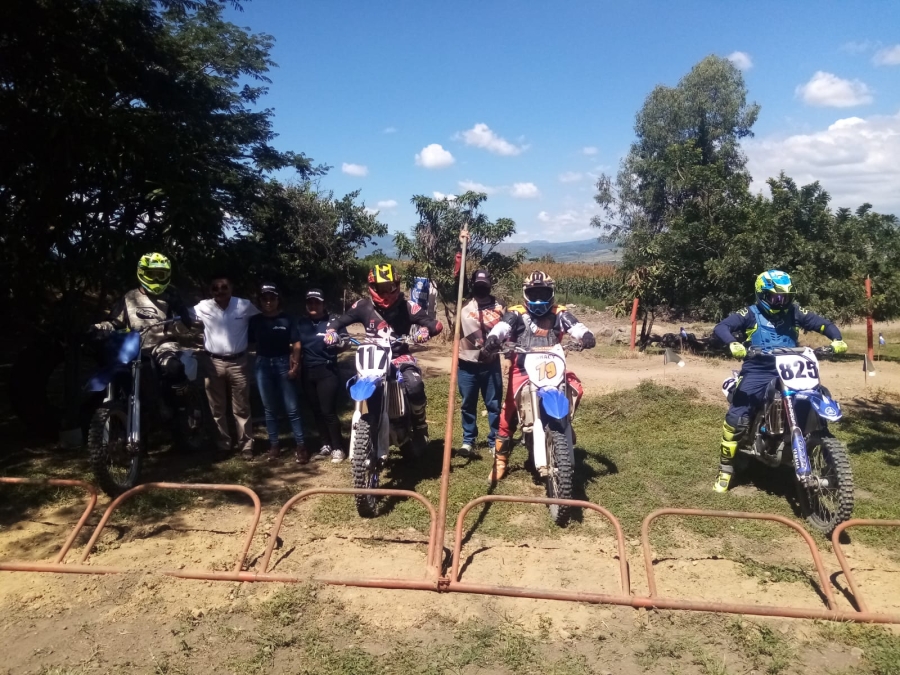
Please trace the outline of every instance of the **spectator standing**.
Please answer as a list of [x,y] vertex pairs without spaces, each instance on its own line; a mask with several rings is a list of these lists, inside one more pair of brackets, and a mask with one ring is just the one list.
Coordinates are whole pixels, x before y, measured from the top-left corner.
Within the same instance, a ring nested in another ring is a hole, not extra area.
[[[205,353],[202,357],[205,373],[205,386],[212,414],[218,429],[217,447],[223,452],[229,452],[235,446],[247,460],[253,457],[250,420],[250,392],[248,380],[249,374],[247,351],[249,323],[251,317],[260,312],[248,299],[233,297],[233,288],[228,275],[218,275],[212,279],[210,287],[212,298],[201,301],[193,308],[197,318],[203,324]],[[235,424],[236,438],[232,441],[227,413],[229,389],[232,412]]]
[[506,308],[491,294],[492,278],[487,270],[479,269],[472,274],[470,286],[472,297],[462,310],[461,323],[461,340],[458,365],[458,387],[462,398],[461,413],[463,432],[463,442],[457,454],[466,457],[477,457],[476,445],[478,436],[477,413],[479,393],[483,399],[488,413],[488,445],[493,448],[499,428],[499,417],[502,400],[502,373],[500,360],[497,354],[482,357],[481,350],[490,331],[503,317]]
[[269,461],[277,460],[280,456],[279,437],[279,411],[283,410],[290,424],[295,444],[294,452],[297,464],[307,464],[310,456],[305,446],[297,390],[297,379],[301,370],[300,356],[301,344],[297,320],[281,310],[279,292],[274,284],[263,284],[260,289],[259,298],[261,313],[251,317],[249,323],[249,342],[257,345],[255,368],[256,379],[265,411],[266,426],[270,446],[266,456]]
[[318,456],[323,459],[329,457],[333,463],[341,463],[346,457],[346,449],[337,412],[338,397],[341,387],[337,366],[337,349],[325,347],[324,338],[330,317],[326,311],[323,294],[320,289],[310,289],[306,296],[306,316],[302,317],[299,322],[302,351],[302,379],[307,400],[314,413],[321,443]]

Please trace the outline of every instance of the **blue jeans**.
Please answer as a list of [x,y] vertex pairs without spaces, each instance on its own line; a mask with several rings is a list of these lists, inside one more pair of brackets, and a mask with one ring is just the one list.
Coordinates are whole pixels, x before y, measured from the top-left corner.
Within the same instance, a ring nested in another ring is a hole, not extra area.
[[265,410],[266,426],[270,444],[278,444],[278,412],[284,411],[290,423],[296,445],[303,445],[304,439],[295,380],[289,378],[289,358],[288,355],[276,357],[256,357],[256,374],[257,382]]
[[498,432],[500,411],[502,402],[502,372],[499,358],[489,363],[478,363],[460,360],[458,374],[458,387],[462,398],[461,413],[463,432],[463,443],[474,446],[478,436],[477,419],[479,392],[483,398],[488,414],[489,429],[487,438],[489,445],[493,447]]

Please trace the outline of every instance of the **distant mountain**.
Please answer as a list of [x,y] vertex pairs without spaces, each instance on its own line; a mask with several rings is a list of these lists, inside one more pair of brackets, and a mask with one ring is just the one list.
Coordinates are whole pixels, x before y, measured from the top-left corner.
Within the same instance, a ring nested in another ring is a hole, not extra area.
[[[601,242],[595,239],[564,242],[554,242],[542,240],[520,243],[504,242],[497,247],[498,251],[505,254],[510,254],[522,249],[526,249],[528,258],[539,258],[550,255],[557,262],[611,262],[619,259],[619,253],[614,244]],[[389,257],[395,257],[396,251],[393,242],[393,235],[387,235],[373,240],[370,244],[360,251],[360,255],[364,256],[380,250]]]

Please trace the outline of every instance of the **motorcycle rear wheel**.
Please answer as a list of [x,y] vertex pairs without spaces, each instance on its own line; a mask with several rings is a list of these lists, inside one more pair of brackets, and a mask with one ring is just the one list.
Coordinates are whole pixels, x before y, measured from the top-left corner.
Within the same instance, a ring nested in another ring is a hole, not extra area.
[[[124,404],[119,401],[113,401],[102,405],[95,411],[90,424],[88,439],[89,462],[97,482],[101,489],[109,496],[115,498],[136,485],[142,469],[144,451],[142,447],[133,452],[128,447],[127,424],[127,412]],[[108,440],[104,443],[104,432],[108,428]]]
[[828,537],[839,524],[851,518],[854,502],[854,491],[852,473],[846,449],[841,442],[824,431],[819,430],[810,434],[807,441],[807,451],[812,472],[815,477],[828,480],[829,486],[824,488],[818,486],[806,487],[797,482],[798,497],[803,515],[810,526]]
[[[379,469],[377,457],[371,434],[371,426],[366,418],[362,416],[357,423],[351,457],[351,469],[353,477],[353,487],[359,489],[376,489],[379,485]],[[372,518],[377,515],[378,497],[370,495],[357,495],[355,498],[356,508],[359,516],[365,518]]]
[[[548,474],[544,480],[547,498],[568,499],[573,499],[573,480],[574,468],[572,460],[573,455],[565,432],[555,426],[548,425],[545,429],[545,433],[547,448]],[[567,525],[571,517],[572,507],[556,504],[550,504],[548,508],[552,519],[557,526],[563,527]]]

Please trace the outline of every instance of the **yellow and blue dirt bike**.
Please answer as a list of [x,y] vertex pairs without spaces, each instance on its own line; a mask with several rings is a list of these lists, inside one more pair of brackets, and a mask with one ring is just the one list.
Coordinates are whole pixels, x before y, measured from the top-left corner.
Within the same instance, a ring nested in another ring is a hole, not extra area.
[[[737,468],[741,469],[743,458],[752,458],[771,468],[777,468],[783,465],[792,466],[801,513],[811,527],[828,536],[840,523],[851,518],[854,502],[853,478],[846,447],[830,433],[828,425],[843,418],[840,405],[821,383],[817,356],[833,354],[832,348],[786,347],[769,348],[749,347],[746,358],[774,358],[776,373],[765,391],[764,406],[754,414],[746,443],[738,447]],[[723,384],[723,391],[730,402],[739,383],[738,373],[734,372]]]

